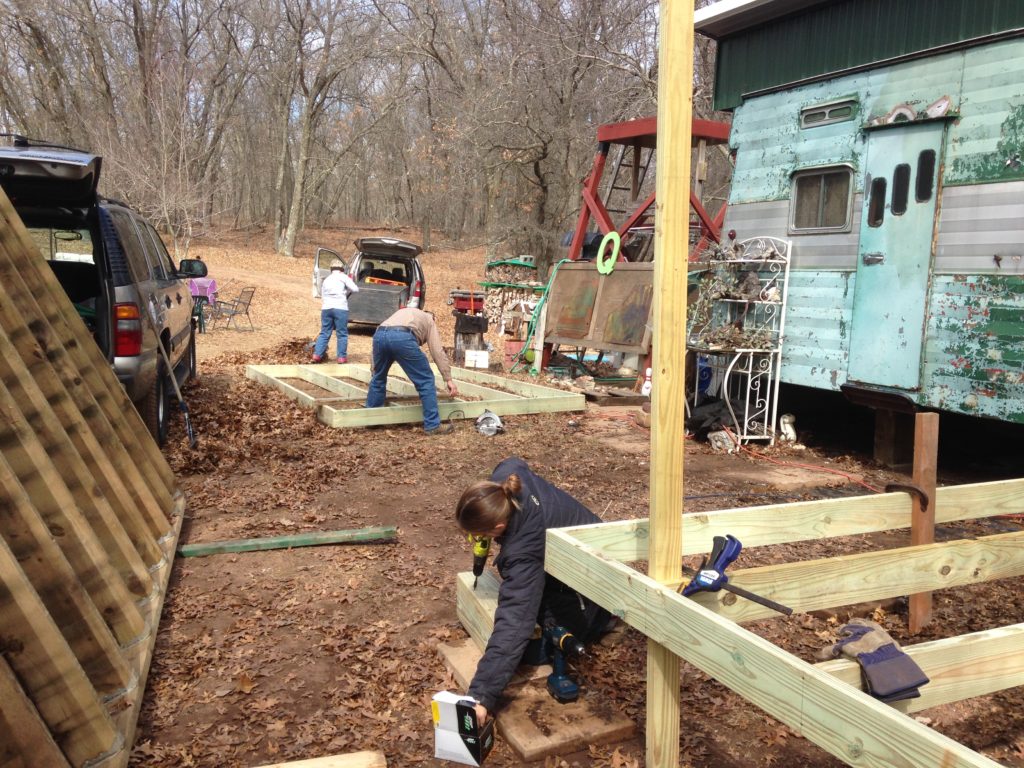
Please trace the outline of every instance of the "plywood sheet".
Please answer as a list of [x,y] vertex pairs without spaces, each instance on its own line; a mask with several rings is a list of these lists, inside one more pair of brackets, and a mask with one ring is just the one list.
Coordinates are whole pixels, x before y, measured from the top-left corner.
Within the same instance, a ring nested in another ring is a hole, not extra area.
[[[523,761],[531,762],[550,756],[576,751],[591,745],[631,738],[635,731],[635,723],[624,715],[612,709],[594,692],[585,690],[578,701],[560,705],[546,691],[546,675],[533,673],[534,668],[546,671],[551,667],[532,668],[520,666],[520,671],[506,689],[505,696],[511,702],[496,715],[498,736],[514,748]],[[442,644],[439,651],[448,668],[463,690],[467,687],[482,653],[470,638],[462,644],[450,646]]]
[[653,307],[653,263],[621,263],[608,275],[600,275],[592,261],[562,265],[557,272],[548,297],[548,324],[544,341],[590,348],[644,354],[650,349],[651,331],[651,315]]

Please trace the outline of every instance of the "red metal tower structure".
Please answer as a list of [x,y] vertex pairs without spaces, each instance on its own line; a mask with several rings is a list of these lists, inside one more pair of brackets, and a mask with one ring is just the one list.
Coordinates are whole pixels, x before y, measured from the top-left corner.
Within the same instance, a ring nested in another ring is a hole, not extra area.
[[[657,142],[657,117],[649,117],[625,122],[604,124],[597,129],[598,149],[591,172],[584,181],[582,195],[583,203],[569,248],[568,258],[576,260],[581,257],[591,216],[603,236],[615,230],[627,247],[637,230],[643,228],[654,214],[649,211],[656,199],[652,191],[633,211],[611,211],[599,197],[599,193],[611,145],[618,145],[622,148],[606,196],[606,201],[614,190],[630,190],[630,201],[637,201],[647,165],[640,162],[642,151],[647,148],[652,154]],[[692,123],[693,147],[699,151],[695,165],[695,189],[691,188],[690,203],[699,223],[700,239],[690,256],[692,261],[711,241],[718,242],[725,211],[725,205],[712,217],[705,209],[700,198],[699,189],[704,169],[703,155],[709,145],[722,144],[728,141],[730,127],[728,123],[694,119]],[[618,185],[618,177],[623,168],[631,168],[628,187]],[[613,213],[629,214],[617,227],[611,218]],[[631,164],[622,163],[628,148],[632,149]],[[620,252],[619,260],[627,260],[626,249]]]

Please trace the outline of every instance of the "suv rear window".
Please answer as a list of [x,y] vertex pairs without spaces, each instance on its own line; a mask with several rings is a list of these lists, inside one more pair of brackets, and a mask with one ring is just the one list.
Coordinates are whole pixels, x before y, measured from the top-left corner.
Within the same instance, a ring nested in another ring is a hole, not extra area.
[[363,281],[370,280],[371,282],[381,280],[398,283],[406,284],[410,282],[407,263],[403,260],[395,260],[384,258],[364,258],[360,261],[358,273],[358,280]]

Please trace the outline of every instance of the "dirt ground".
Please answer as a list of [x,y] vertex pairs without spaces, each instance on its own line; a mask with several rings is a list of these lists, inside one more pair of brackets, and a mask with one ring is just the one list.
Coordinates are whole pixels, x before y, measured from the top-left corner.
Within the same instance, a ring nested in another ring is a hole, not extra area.
[[[255,332],[216,329],[198,337],[200,379],[185,390],[201,444],[191,451],[177,422],[165,451],[189,498],[180,544],[384,525],[399,526],[396,543],[329,546],[177,559],[166,601],[131,764],[135,766],[250,766],[372,749],[383,750],[391,768],[443,764],[435,759],[429,701],[436,691],[456,688],[437,654],[437,644],[459,642],[466,636],[455,615],[455,573],[470,569],[471,552],[453,523],[454,504],[464,487],[508,455],[520,455],[550,480],[577,496],[607,521],[648,516],[649,432],[635,423],[633,409],[588,408],[587,413],[508,417],[506,433],[487,438],[462,421],[451,436],[427,436],[412,426],[334,431],[282,395],[245,379],[245,364],[306,362],[318,326],[319,302],[310,296],[311,255],[316,244],[347,250],[358,232],[338,230],[308,238],[298,259],[279,258],[262,239],[241,236],[198,244],[191,255],[204,257],[226,298],[249,284],[257,287],[252,309]],[[807,431],[805,451],[774,449],[724,455],[687,440],[685,510],[696,511],[870,492],[900,478],[836,438],[819,441]],[[681,765],[696,768],[787,766],[830,767],[842,764],[704,675],[683,665]],[[646,642],[629,628],[615,642],[602,645],[577,673],[585,695],[634,719],[638,736],[628,742],[600,745],[537,765],[629,768],[644,765]],[[919,713],[918,719],[1007,766],[1024,767],[1024,689],[1017,689]],[[1024,622],[1024,578],[935,593],[935,621],[915,642]],[[450,288],[470,288],[482,275],[484,251],[438,250],[422,257],[429,282],[428,307],[436,311],[443,338],[451,339],[454,325],[445,302]],[[751,624],[750,629],[808,661],[837,631],[834,616],[800,614]],[[741,566],[805,559],[899,544],[897,535],[744,550]],[[1001,519],[941,528],[940,537],[966,537],[1020,528],[1017,520]],[[895,638],[905,642],[906,603],[897,600],[875,614]],[[356,330],[350,338],[349,360],[368,363],[371,335]],[[500,738],[486,764],[499,768],[524,764]],[[1006,476],[1005,464],[971,467],[967,480]],[[962,461],[940,471],[941,481],[965,481]]]

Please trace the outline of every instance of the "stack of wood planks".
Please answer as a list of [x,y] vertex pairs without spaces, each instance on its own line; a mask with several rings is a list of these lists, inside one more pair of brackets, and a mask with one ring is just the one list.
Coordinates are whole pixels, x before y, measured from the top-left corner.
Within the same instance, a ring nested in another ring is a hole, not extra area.
[[0,192],[0,409],[0,617],[0,766],[127,765],[185,503],[170,469],[128,397],[5,196]]

